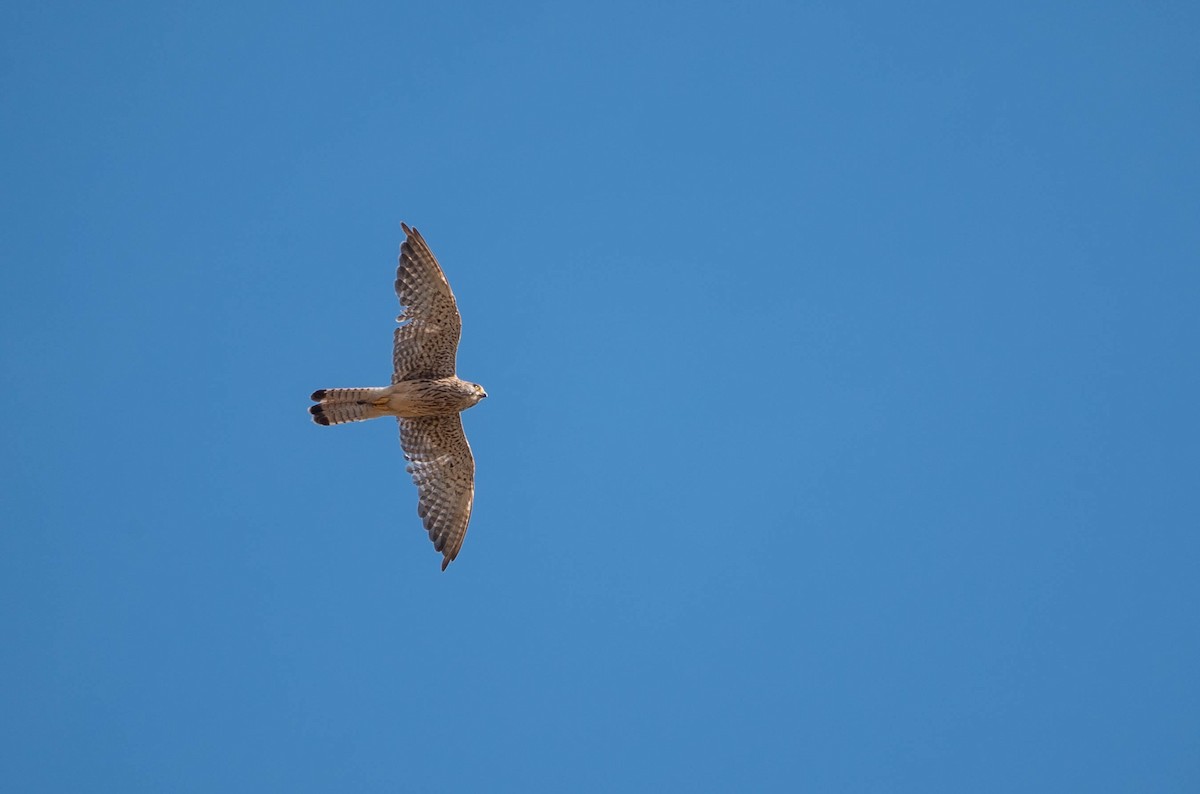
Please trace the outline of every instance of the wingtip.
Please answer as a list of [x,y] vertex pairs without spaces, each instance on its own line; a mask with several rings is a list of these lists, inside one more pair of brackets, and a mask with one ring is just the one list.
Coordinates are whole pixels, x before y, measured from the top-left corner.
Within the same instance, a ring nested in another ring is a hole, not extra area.
[[401,221],[401,227],[403,232],[408,236],[412,236],[413,232],[411,228],[405,223]]
[[452,558],[448,556],[445,556],[441,565],[441,570],[444,572],[447,568],[449,564],[452,560]]

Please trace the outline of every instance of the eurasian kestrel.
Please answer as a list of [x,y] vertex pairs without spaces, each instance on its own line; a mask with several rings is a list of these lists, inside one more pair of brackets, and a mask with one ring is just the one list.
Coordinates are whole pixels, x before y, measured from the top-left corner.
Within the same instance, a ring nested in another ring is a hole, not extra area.
[[459,379],[456,374],[456,352],[461,333],[461,319],[453,293],[437,261],[418,231],[401,224],[407,238],[401,247],[395,289],[402,307],[394,337],[392,385],[388,387],[321,389],[310,396],[317,404],[309,408],[315,422],[324,426],[387,416],[398,417],[401,444],[419,494],[418,512],[436,550],[443,553],[442,571],[456,558],[464,539],[473,506],[475,463],[459,414],[488,396],[482,386]]

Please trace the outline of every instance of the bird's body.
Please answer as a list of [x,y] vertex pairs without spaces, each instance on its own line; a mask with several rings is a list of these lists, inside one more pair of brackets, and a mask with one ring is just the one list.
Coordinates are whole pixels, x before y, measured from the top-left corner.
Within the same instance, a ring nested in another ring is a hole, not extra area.
[[463,543],[473,506],[475,463],[458,414],[488,396],[481,386],[456,377],[455,357],[462,324],[454,297],[437,261],[418,231],[401,224],[408,238],[402,246],[395,287],[404,310],[397,319],[401,323],[394,336],[392,385],[383,387],[320,389],[312,394],[311,414],[317,424],[330,425],[394,415],[399,420],[401,441],[410,473],[419,490],[418,512],[437,550],[443,553],[443,570],[455,558]]
[[[311,409],[317,424],[328,425],[384,416],[413,419],[457,413],[478,403],[482,398],[480,387],[456,377],[436,379],[401,381],[386,387],[327,389],[316,391],[311,398],[319,404]],[[369,415],[357,416],[358,410]]]

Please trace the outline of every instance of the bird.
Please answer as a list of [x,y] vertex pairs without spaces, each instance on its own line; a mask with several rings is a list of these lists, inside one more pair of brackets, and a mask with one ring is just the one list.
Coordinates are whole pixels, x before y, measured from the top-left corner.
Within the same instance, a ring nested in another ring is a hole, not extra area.
[[456,558],[462,546],[473,509],[475,461],[459,415],[488,396],[481,385],[460,379],[456,373],[456,355],[461,333],[461,317],[453,293],[439,263],[418,230],[401,223],[406,239],[402,242],[394,287],[402,309],[394,332],[392,384],[386,387],[340,388],[320,389],[312,393],[309,411],[315,423],[328,426],[394,415],[398,420],[401,446],[407,463],[406,469],[418,489],[418,514],[437,552],[443,553],[442,572]]

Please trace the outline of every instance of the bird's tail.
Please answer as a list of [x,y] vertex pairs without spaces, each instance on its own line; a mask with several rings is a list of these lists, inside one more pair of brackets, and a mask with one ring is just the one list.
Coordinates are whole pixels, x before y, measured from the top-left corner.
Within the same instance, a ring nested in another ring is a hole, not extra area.
[[310,397],[316,404],[309,408],[315,422],[322,425],[331,425],[365,420],[388,415],[386,407],[387,388],[340,388],[316,390]]

